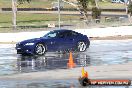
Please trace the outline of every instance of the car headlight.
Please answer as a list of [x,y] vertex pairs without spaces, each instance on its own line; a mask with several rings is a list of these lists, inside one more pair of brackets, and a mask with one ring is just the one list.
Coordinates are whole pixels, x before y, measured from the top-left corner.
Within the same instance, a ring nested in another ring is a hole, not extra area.
[[34,43],[27,43],[24,45],[34,45]]

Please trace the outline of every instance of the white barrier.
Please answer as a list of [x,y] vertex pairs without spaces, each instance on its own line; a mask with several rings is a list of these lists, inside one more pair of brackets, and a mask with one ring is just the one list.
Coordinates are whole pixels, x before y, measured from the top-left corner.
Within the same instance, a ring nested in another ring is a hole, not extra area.
[[[75,31],[76,31],[83,34],[87,35],[89,37],[102,37],[111,36],[122,35],[120,36],[128,35],[132,35],[132,26],[123,26],[121,27],[114,27],[100,28],[86,29],[75,29]],[[42,36],[49,32],[50,31],[41,31],[39,32],[26,32],[12,33],[0,33],[0,42],[17,42],[28,39],[41,37]]]

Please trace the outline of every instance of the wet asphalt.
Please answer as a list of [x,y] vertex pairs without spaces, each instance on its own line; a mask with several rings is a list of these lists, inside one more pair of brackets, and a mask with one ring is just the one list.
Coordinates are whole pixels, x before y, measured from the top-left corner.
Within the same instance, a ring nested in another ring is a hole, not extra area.
[[[33,72],[45,71],[50,70],[63,69],[67,69],[67,64],[69,56],[69,53],[65,53],[49,52],[42,56],[25,56],[17,55],[16,52],[15,48],[15,44],[0,44],[0,74],[1,76],[6,75],[17,74]],[[131,61],[132,61],[132,40],[93,40],[95,41],[91,41],[91,45],[90,46],[87,50],[86,52],[73,52],[73,57],[75,64],[76,62],[77,67],[86,66],[97,66],[101,65],[120,64],[127,63]],[[82,88],[78,85],[78,81],[76,80],[69,81],[67,80],[59,80],[61,81],[53,80],[47,81],[25,82],[11,81],[2,81],[1,79],[0,84],[0,88],[48,88]],[[120,88],[128,88],[126,87],[117,87]],[[9,83],[10,85],[10,86],[5,84]],[[116,88],[114,87],[109,87],[112,88]]]

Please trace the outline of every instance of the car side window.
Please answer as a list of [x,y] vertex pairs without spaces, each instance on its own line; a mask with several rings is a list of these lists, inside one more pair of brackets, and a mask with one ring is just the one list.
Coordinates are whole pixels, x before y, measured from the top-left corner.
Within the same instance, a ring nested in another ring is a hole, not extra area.
[[63,32],[59,34],[60,39],[61,38],[63,38],[75,36],[78,34],[76,32],[66,31],[67,32]]
[[57,37],[58,33],[59,32],[53,32],[55,31],[51,32],[45,35],[44,37],[54,38]]
[[67,32],[61,32],[61,34],[60,32],[58,36],[61,38],[65,38],[67,36]]
[[72,36],[77,36],[78,34],[76,32],[72,32]]
[[69,37],[73,36],[72,35],[72,32],[67,32],[66,36]]
[[50,38],[56,37],[57,33],[51,33],[53,34],[49,34],[48,37],[52,37]]
[[66,37],[71,37],[72,35],[72,33],[68,31],[69,32],[65,32],[64,35]]
[[62,32],[63,33],[59,33],[58,36],[60,38],[64,38],[65,36],[66,35]]

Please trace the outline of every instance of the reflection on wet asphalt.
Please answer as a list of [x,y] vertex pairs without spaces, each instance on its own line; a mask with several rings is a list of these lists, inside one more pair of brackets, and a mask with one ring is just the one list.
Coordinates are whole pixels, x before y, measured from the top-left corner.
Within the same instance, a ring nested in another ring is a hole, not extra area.
[[[53,55],[51,56],[50,57],[51,53],[49,54],[48,52],[48,56],[23,56],[25,57],[21,56],[17,59],[17,68],[18,72],[23,72],[38,71],[52,70],[55,69],[65,69],[67,68],[67,64],[69,56],[69,53],[61,54],[56,55],[58,56]],[[79,53],[73,53],[73,58],[75,58],[74,61],[77,65],[78,66],[88,66],[86,65],[90,64],[90,57],[89,57],[85,55],[80,56]]]
[[[22,83],[21,81],[0,81],[0,85],[2,85],[2,86],[0,86],[0,87],[2,87],[2,88],[79,88],[80,85],[79,84],[77,85],[74,84],[74,83],[78,83],[78,81],[75,81],[75,80],[71,80],[72,82],[70,82],[68,80],[57,80],[57,81],[56,80],[47,80],[47,81],[41,81],[41,80],[37,80],[37,81],[23,81]],[[10,87],[7,85],[8,84],[12,85]],[[73,84],[72,82],[74,82]],[[70,85],[69,85],[70,84]]]
[[91,86],[83,87],[79,84],[78,80],[73,80],[72,78],[69,82],[69,80],[50,80],[44,81],[40,80],[34,81],[17,81],[19,80],[15,81],[6,81],[8,80],[4,81],[0,81],[0,88],[132,88],[131,86]]
[[[47,55],[41,56],[25,56],[17,55],[14,47],[16,46],[13,44],[0,44],[0,67],[0,75],[17,74],[28,72],[44,71],[49,70],[62,69],[66,69],[69,56],[69,53],[61,54],[53,52],[49,52],[45,54]],[[98,40],[94,41],[91,41],[91,44],[89,50],[88,48],[86,52],[79,53],[75,52],[74,51],[73,56],[74,61],[77,65],[77,67],[83,66],[100,65],[119,64],[126,63],[130,61],[132,61],[132,40]],[[0,88],[45,88],[46,85],[49,88],[72,88],[82,88],[78,85],[77,80],[73,80],[73,84],[72,85],[72,81],[65,81],[63,80],[58,82],[57,80],[55,81],[50,81],[50,83],[46,83],[49,81],[43,82],[44,81],[36,82],[23,82],[7,81],[8,80],[0,82]],[[116,87],[117,88],[129,88],[127,87]],[[98,87],[88,87],[91,88],[100,88]],[[7,85],[8,82],[9,82],[10,86]],[[116,88],[114,87],[112,87],[112,88]]]
[[[26,72],[41,71],[57,69],[66,69],[69,56],[69,53],[61,54],[53,52],[49,52],[45,54],[47,55],[41,56],[24,56],[18,55],[16,54],[15,45],[13,44],[1,44],[0,47],[0,67],[0,71],[1,71],[0,75],[3,75],[17,73]],[[74,52],[73,55],[74,62],[76,63],[78,67],[81,66],[101,65],[116,64],[126,63],[130,61],[132,61],[132,49],[131,44],[132,46],[132,40],[98,40],[94,41],[91,41],[91,44],[89,49],[85,52],[80,53]]]

